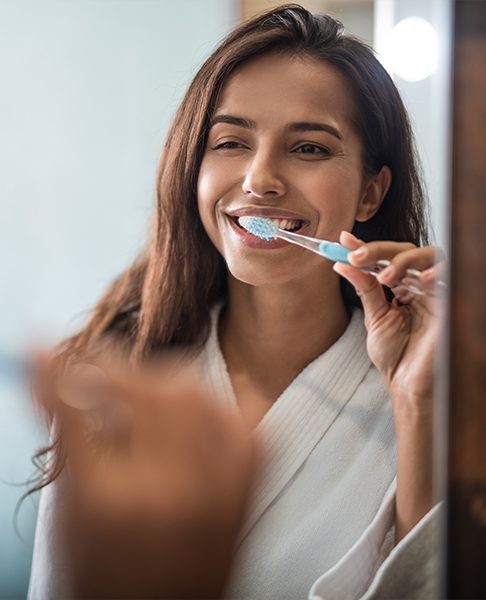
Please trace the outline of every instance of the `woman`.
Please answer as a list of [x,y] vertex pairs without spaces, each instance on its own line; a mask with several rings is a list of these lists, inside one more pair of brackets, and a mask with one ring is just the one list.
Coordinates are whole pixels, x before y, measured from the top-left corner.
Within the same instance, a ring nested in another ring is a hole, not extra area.
[[[181,104],[170,130],[158,175],[157,213],[147,251],[107,290],[86,327],[62,346],[59,363],[85,360],[112,347],[125,351],[134,362],[152,358],[168,347],[190,347],[198,352],[196,361],[213,394],[229,406],[237,406],[244,421],[255,427],[264,442],[263,469],[238,541],[238,551],[228,591],[230,598],[326,598],[426,596],[430,582],[421,579],[431,560],[431,530],[433,526],[431,454],[434,349],[439,339],[435,300],[410,294],[398,285],[409,267],[422,270],[422,285],[432,289],[438,275],[434,248],[418,246],[426,242],[425,206],[407,116],[395,86],[367,46],[342,32],[341,26],[329,16],[314,16],[295,4],[275,9],[246,23],[229,35],[200,69]],[[303,234],[338,241],[354,251],[350,262],[357,267],[388,258],[390,265],[377,279],[351,266],[336,265],[291,244],[261,242],[242,229],[237,218],[244,215],[266,216]],[[30,595],[36,600],[51,593],[52,569],[41,567],[49,543],[49,527],[38,528]],[[40,518],[42,524],[57,511],[53,484],[45,490]],[[55,459],[45,483],[52,481],[62,469],[62,431],[52,445]]]

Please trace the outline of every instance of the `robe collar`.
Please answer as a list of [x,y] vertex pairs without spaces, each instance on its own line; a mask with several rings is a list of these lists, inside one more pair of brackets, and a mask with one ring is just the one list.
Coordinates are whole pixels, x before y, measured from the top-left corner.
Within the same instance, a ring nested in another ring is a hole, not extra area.
[[[301,466],[332,424],[364,378],[371,365],[366,349],[366,333],[362,310],[355,309],[345,332],[330,348],[310,363],[291,383],[282,393],[265,415],[254,431],[263,447],[263,462],[255,488],[247,517],[240,533],[239,543],[245,538],[266,510]],[[211,391],[225,407],[238,412],[237,402],[218,339],[218,323],[222,305],[213,308],[211,331],[204,350],[205,358],[204,365],[206,377]]]

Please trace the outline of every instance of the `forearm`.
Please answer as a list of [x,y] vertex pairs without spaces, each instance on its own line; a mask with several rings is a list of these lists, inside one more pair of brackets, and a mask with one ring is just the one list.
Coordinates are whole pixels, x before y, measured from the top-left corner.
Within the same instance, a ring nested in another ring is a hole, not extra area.
[[433,501],[433,420],[432,413],[425,413],[397,408],[395,412],[395,425],[397,441],[397,480],[395,545],[399,542],[421,519],[432,507]]

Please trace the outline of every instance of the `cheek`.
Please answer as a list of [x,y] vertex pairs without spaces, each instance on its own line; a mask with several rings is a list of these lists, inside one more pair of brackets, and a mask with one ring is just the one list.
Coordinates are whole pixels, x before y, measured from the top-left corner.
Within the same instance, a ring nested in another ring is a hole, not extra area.
[[318,234],[322,237],[334,237],[344,229],[351,229],[354,223],[361,191],[360,175],[355,171],[350,169],[336,169],[333,164],[333,168],[327,169],[312,181],[308,181],[307,195],[314,209],[319,216]]
[[218,163],[211,159],[211,157],[204,157],[199,171],[197,186],[197,192],[199,209],[206,211],[211,210],[214,212],[217,203],[225,193],[230,183],[228,176]]
[[212,174],[211,169],[207,169],[207,165],[203,159],[198,177],[197,186],[197,202],[199,215],[203,226],[210,239],[217,249],[221,252],[221,246],[219,233],[216,218],[216,205],[219,197],[219,192],[217,184],[217,179]]
[[362,170],[357,162],[352,160],[341,161],[337,159],[327,163],[319,175],[312,183],[312,189],[308,189],[308,197],[312,199],[312,204],[319,215],[319,231],[326,230],[333,234],[340,233],[342,229],[350,229],[354,224],[362,191]]
[[320,217],[319,222],[319,229],[324,228],[328,231],[338,235],[344,229],[350,229],[354,224],[358,202],[356,196],[340,194],[329,197],[323,199],[318,209]]
[[198,177],[197,186],[197,200],[199,213],[205,227],[207,226],[205,222],[214,211],[215,198],[217,198],[215,189],[214,188],[214,178],[211,177],[210,172],[206,165],[203,159]]

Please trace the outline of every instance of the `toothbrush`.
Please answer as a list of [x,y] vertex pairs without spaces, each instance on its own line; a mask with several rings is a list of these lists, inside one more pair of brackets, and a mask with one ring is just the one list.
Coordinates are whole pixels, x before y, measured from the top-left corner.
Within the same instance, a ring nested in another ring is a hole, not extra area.
[[[348,259],[348,254],[352,251],[337,243],[306,236],[279,228],[272,220],[260,217],[244,216],[238,219],[239,224],[250,233],[264,240],[270,241],[275,238],[283,239],[291,243],[305,248],[331,261],[347,264],[351,264]],[[401,280],[400,285],[409,291],[417,295],[424,295],[432,296],[436,294],[423,290],[420,278],[421,272],[415,269],[407,269],[405,278]],[[360,267],[359,269],[376,277],[389,265],[391,261],[382,259],[373,264]],[[445,282],[440,281],[436,283],[439,288],[445,288]],[[406,283],[404,279],[412,280]]]

